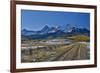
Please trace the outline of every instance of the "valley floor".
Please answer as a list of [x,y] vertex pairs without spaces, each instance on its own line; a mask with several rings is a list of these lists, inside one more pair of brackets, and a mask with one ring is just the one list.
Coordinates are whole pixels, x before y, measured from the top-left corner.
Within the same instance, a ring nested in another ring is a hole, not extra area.
[[64,43],[60,44],[62,43],[58,44],[46,44],[40,43],[36,45],[36,43],[32,44],[31,43],[31,47],[27,46],[22,46],[21,53],[22,53],[21,56],[21,61],[22,63],[33,62],[42,62],[57,61],[61,61],[76,60],[86,60],[90,58],[90,53],[89,55],[90,49],[88,46],[90,45],[86,42],[84,43],[78,42],[76,43]]

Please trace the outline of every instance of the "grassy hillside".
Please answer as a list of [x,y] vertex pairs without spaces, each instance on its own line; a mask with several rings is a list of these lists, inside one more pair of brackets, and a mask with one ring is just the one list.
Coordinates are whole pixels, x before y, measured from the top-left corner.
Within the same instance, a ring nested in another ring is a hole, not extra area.
[[74,42],[89,42],[90,41],[90,37],[89,36],[81,35],[76,35],[78,36],[67,37],[70,39]]

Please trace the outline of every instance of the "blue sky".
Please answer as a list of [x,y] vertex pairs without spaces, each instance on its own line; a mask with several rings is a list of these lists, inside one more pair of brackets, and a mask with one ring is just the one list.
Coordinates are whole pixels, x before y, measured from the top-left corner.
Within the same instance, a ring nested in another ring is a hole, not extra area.
[[48,27],[57,26],[63,26],[67,24],[71,24],[73,26],[85,28],[88,28],[89,30],[90,26],[90,14],[89,13],[85,13],[73,12],[60,12],[56,11],[58,12],[54,11],[43,11],[29,10],[21,10],[21,25],[22,29],[33,30],[35,31],[40,30],[46,25],[50,26]]

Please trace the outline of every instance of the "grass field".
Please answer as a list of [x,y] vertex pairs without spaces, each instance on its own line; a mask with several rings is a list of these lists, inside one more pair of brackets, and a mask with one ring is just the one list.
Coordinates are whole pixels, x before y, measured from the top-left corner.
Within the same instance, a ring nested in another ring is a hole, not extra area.
[[90,37],[89,36],[79,35],[78,35],[77,36],[67,37],[72,40],[70,41],[77,42],[89,42],[90,41]]

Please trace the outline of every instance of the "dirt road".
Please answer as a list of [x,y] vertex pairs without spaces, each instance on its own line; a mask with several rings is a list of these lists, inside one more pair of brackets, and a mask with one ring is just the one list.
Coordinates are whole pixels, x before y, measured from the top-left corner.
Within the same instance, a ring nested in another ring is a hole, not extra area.
[[54,60],[53,58],[53,61],[58,61],[71,60],[82,60],[89,59],[88,50],[86,46],[86,45],[78,43],[74,44],[71,46],[67,48],[66,47],[65,53],[64,51],[61,55],[57,56]]

